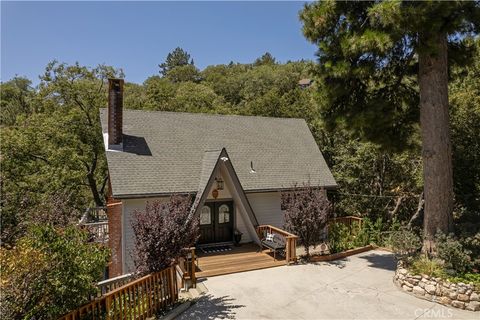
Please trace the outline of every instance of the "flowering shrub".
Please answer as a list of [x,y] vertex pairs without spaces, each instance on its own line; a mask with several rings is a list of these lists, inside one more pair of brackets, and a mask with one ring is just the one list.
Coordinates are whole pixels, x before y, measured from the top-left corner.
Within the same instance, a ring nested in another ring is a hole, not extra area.
[[326,196],[325,191],[311,186],[310,184],[304,184],[302,188],[295,186],[292,191],[283,193],[282,196],[282,207],[285,211],[285,229],[299,237],[299,243],[305,247],[306,256],[309,257],[309,247],[318,245],[325,235],[325,229],[331,209],[331,205]]
[[199,218],[191,213],[192,198],[188,197],[175,195],[170,198],[168,202],[163,203],[159,201],[148,202],[144,211],[136,211],[132,225],[135,237],[135,244],[134,261],[137,272],[142,274],[160,271],[169,266],[178,258],[182,256],[186,253],[184,249],[193,246],[198,239],[199,235]]

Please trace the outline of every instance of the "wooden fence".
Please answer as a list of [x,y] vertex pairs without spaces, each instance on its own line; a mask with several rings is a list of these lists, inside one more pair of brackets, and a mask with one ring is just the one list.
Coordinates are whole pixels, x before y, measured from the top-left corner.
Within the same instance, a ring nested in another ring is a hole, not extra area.
[[296,248],[296,243],[298,238],[297,236],[279,228],[269,225],[261,225],[257,227],[257,233],[261,239],[265,237],[266,233],[270,233],[277,234],[280,236],[285,238],[286,248],[285,246],[286,260],[287,264],[294,263],[297,261]]
[[148,317],[154,316],[160,311],[176,303],[178,299],[178,292],[177,283],[175,277],[175,267],[172,266],[162,271],[142,277],[113,290],[98,298],[61,317],[60,320],[95,319],[145,319]]

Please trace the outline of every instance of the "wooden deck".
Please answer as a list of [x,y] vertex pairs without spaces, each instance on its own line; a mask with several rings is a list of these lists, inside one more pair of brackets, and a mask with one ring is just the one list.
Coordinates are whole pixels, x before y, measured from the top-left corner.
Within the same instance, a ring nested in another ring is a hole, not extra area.
[[274,260],[273,255],[267,250],[260,251],[259,245],[251,244],[243,244],[239,247],[233,247],[232,250],[223,252],[206,254],[197,249],[197,263],[196,276],[198,278],[202,278],[241,272],[268,268],[286,265],[286,261],[284,257],[278,254],[276,256],[276,260]]

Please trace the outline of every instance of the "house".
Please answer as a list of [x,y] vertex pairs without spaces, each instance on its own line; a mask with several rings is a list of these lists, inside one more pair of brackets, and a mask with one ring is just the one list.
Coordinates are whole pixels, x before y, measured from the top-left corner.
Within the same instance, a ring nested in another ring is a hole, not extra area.
[[313,81],[312,79],[304,78],[305,79],[301,79],[298,81],[298,85],[303,89],[307,88],[312,85]]
[[251,242],[260,243],[255,227],[261,224],[266,224],[281,228],[285,222],[281,207],[281,193],[296,184],[308,183],[327,189],[336,188],[336,183],[304,119],[274,118],[250,116],[199,114],[151,111],[123,110],[123,79],[109,79],[109,108],[100,110],[100,115],[108,165],[110,193],[107,207],[112,255],[110,275],[114,276],[131,271],[133,267],[131,253],[135,242],[131,224],[135,210],[144,210],[147,201],[165,201],[173,194],[191,194],[196,196],[192,210],[200,215],[200,235],[199,245],[208,245],[232,242],[235,229],[242,233],[241,243]]

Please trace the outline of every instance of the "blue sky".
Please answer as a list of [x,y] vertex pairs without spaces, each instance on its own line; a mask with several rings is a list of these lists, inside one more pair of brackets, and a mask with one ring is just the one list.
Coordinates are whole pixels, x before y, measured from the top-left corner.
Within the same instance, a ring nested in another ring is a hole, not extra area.
[[47,63],[53,59],[69,63],[77,61],[84,65],[91,66],[103,63],[124,69],[127,81],[140,83],[150,76],[158,73],[158,66],[172,49],[179,46],[191,53],[197,66],[202,69],[210,64],[223,64],[232,61],[246,63],[254,60],[268,50],[280,61],[307,59],[314,59],[315,47],[302,36],[298,13],[303,6],[303,2],[115,2],[1,2],[1,80],[6,81],[16,75],[25,76],[37,82]]

